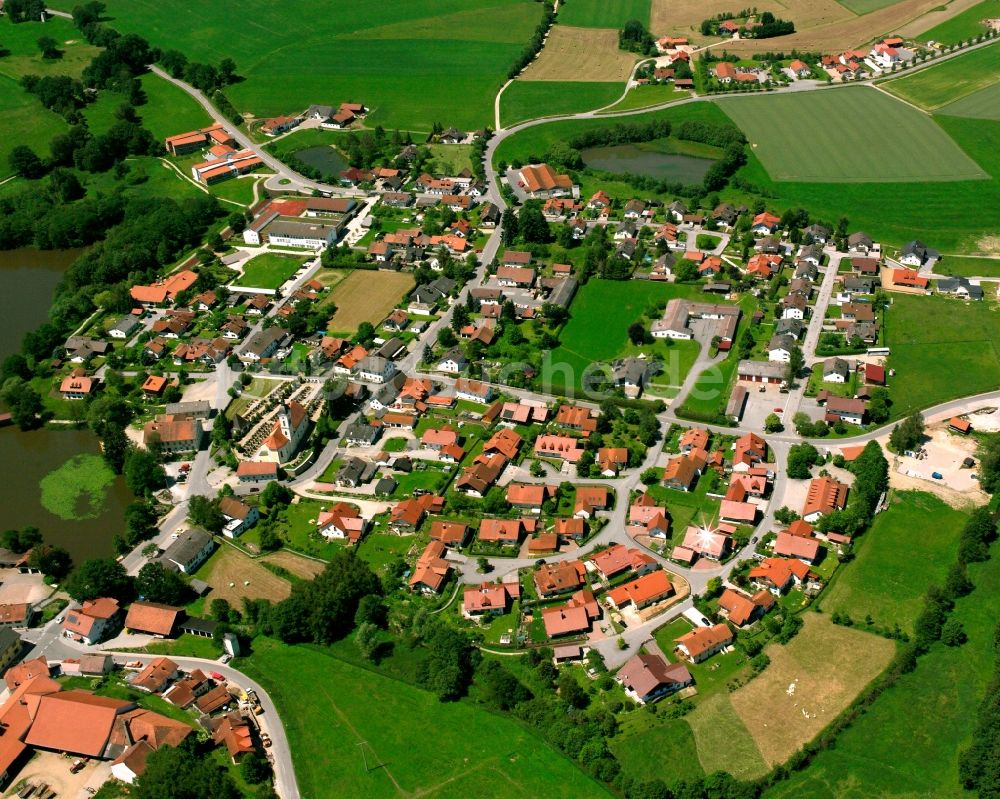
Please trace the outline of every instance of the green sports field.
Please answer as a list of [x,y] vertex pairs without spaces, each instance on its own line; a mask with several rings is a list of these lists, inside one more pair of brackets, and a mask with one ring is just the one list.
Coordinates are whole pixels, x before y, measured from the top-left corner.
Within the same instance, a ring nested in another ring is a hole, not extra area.
[[350,797],[385,799],[412,796],[440,799],[455,797],[546,797],[550,799],[608,799],[610,794],[560,754],[515,721],[485,712],[468,701],[442,703],[431,693],[376,672],[351,665],[330,655],[329,650],[310,646],[287,646],[257,637],[252,657],[240,661],[239,668],[263,685],[276,704],[289,738],[300,794],[315,799]]
[[558,18],[560,23],[567,26],[605,28],[622,28],[627,21],[638,20],[648,27],[650,20],[651,0],[571,0],[559,7]]
[[518,122],[539,117],[590,111],[604,107],[618,99],[624,93],[624,85],[620,82],[577,82],[516,80],[506,88],[501,96],[501,124],[506,127]]
[[[994,43],[904,77],[890,80],[880,84],[884,89],[927,110],[949,113],[948,106],[996,84],[1000,79],[1000,44]],[[970,114],[953,114],[962,117]]]
[[[927,116],[912,108],[868,87],[849,88],[768,96],[751,96],[719,99],[717,103],[747,135],[753,151],[775,181],[795,181],[845,183],[952,181],[984,179],[987,174],[970,158]],[[864,124],[863,120],[879,120],[877,125]],[[843,210],[850,213],[851,207],[844,204]]]
[[[429,131],[434,122],[470,129],[493,123],[493,96],[541,18],[542,5],[526,0],[484,0],[473,9],[461,0],[402,0],[392,3],[340,3],[334,10],[324,0],[301,0],[291,12],[286,5],[265,0],[221,0],[208,9],[197,4],[165,4],[156,0],[109,0],[107,12],[111,25],[122,32],[138,32],[156,46],[178,48],[191,60],[218,63],[223,57],[232,57],[245,80],[228,88],[227,95],[236,107],[263,117],[300,111],[314,103],[337,105],[345,101],[363,102],[373,109],[369,124]],[[66,11],[74,4],[61,0]]]
[[928,407],[957,397],[992,391],[1000,384],[1000,315],[997,304],[992,298],[973,303],[937,296],[895,295],[886,319],[886,343],[892,350],[887,364],[896,371],[890,385],[893,416],[897,418],[915,410]]
[[951,44],[959,42],[983,33],[985,28],[981,20],[1000,16],[1000,0],[985,0],[960,13],[948,20],[927,30],[915,38],[922,42],[935,41]]
[[855,560],[847,567],[839,570],[832,584],[822,597],[821,606],[825,613],[842,612],[861,623],[869,614],[877,625],[891,629],[895,623],[911,634],[913,622],[920,610],[926,589],[932,584],[942,584],[966,516],[930,494],[909,491],[894,494],[889,510],[879,515],[857,546]]

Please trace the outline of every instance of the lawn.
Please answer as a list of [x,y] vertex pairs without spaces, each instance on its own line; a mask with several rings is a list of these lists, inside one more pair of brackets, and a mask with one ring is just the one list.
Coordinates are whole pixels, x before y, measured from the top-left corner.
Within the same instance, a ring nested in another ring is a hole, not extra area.
[[432,174],[451,175],[456,175],[465,170],[472,170],[471,156],[472,152],[472,145],[454,145],[432,144],[428,148],[433,158],[434,164],[432,170]]
[[550,389],[581,388],[581,380],[588,368],[597,363],[608,362],[627,353],[630,349],[661,358],[668,381],[659,376],[655,380],[680,385],[697,356],[697,345],[689,346],[690,342],[677,342],[672,346],[663,340],[636,348],[630,344],[627,334],[628,327],[657,305],[676,297],[702,297],[699,286],[643,281],[609,281],[592,279],[578,291],[570,308],[571,318],[560,334],[561,345],[544,360],[542,378]]
[[970,640],[962,647],[952,648],[936,643],[928,654],[919,659],[917,667],[885,692],[837,739],[836,746],[821,752],[807,769],[778,784],[765,795],[766,799],[872,799],[911,799],[918,796],[939,799],[964,799],[972,795],[960,787],[957,767],[959,752],[970,742],[978,708],[995,664],[994,634],[1000,610],[1000,558],[995,556],[985,563],[969,565],[969,575],[976,587],[972,594],[957,601],[953,616],[963,623]]
[[415,278],[409,273],[356,270],[335,286],[330,295],[330,301],[338,308],[329,321],[329,330],[349,334],[354,333],[361,322],[367,321],[373,324],[380,323],[413,287]]
[[937,110],[996,83],[1000,76],[1000,48],[994,43],[904,77],[889,80],[881,84],[883,88],[908,101],[928,110]]
[[949,255],[936,262],[934,269],[936,274],[971,277],[987,277],[1000,279],[1000,259],[994,258],[985,258],[954,256]]
[[1000,0],[984,0],[921,34],[917,38],[921,41],[938,41],[947,44],[953,44],[983,33],[986,29],[981,20],[1000,16]]
[[[429,692],[369,670],[356,667],[334,657],[329,650],[310,646],[291,647],[258,637],[251,658],[238,660],[238,667],[262,685],[275,702],[288,735],[302,795],[317,799],[352,796],[373,799],[417,795],[435,799],[474,796],[548,797],[552,799],[609,798],[607,791],[517,722],[485,712],[468,702],[441,703]],[[474,734],[489,729],[490,735]]]
[[297,272],[305,262],[304,258],[276,253],[267,252],[256,256],[249,260],[243,267],[243,273],[240,277],[233,281],[232,285],[265,289],[277,289]]
[[42,505],[51,513],[67,521],[96,518],[104,512],[107,493],[115,479],[115,474],[100,455],[80,454],[69,459],[62,466],[46,475],[40,482]]
[[[358,551],[359,557],[366,561],[377,573],[381,573],[385,565],[399,557],[406,557],[417,543],[413,536],[401,536],[393,534],[373,533],[365,537],[359,546]],[[423,548],[417,548],[417,554]]]
[[[520,54],[542,15],[541,5],[523,0],[484,0],[473,9],[460,0],[404,0],[390,4],[355,3],[338,6],[334,14],[322,0],[307,0],[290,15],[285,7],[263,0],[240,3],[224,0],[208,15],[194,4],[165,5],[157,0],[111,0],[106,11],[111,25],[119,31],[140,33],[155,46],[180,49],[190,60],[216,64],[224,57],[233,57],[244,80],[227,88],[226,94],[236,107],[262,117],[297,112],[314,103],[363,102],[372,109],[369,124],[429,131],[435,122],[471,130],[493,122],[493,98],[508,68]],[[64,0],[59,5],[67,11],[74,3]],[[234,29],[233,18],[247,22]]]
[[860,623],[870,614],[876,625],[889,628],[896,624],[909,633],[913,632],[913,623],[922,606],[924,593],[930,584],[942,584],[952,559],[966,516],[930,494],[909,491],[894,494],[889,510],[879,515],[858,544],[855,560],[840,571],[820,600],[826,613],[843,612]]
[[619,82],[585,82],[516,80],[501,94],[501,123],[506,127],[525,120],[542,117],[596,110],[613,102],[623,94],[624,86]]
[[[956,181],[986,178],[986,174],[932,119],[912,108],[868,87],[849,88],[778,95],[719,99],[717,103],[747,135],[753,150],[773,180],[845,183]],[[845,124],[846,119],[877,118],[881,124],[875,128]],[[852,205],[844,203],[841,210],[850,212]],[[900,129],[908,132],[904,138],[895,134]]]
[[786,645],[774,643],[765,650],[771,661],[763,673],[741,688],[729,695],[733,708],[753,737],[766,763],[771,767],[783,763],[828,724],[887,666],[895,651],[895,642],[876,635],[833,624],[827,615],[806,613],[802,630]]
[[211,659],[218,659],[222,654],[221,643],[213,639],[187,634],[183,634],[174,640],[154,641],[148,644],[145,648],[146,652],[154,654],[172,655],[180,657],[195,657]]
[[[9,165],[9,157],[12,150],[20,144],[27,144],[33,148],[38,155],[45,156],[48,151],[48,142],[56,135],[66,131],[67,126],[62,117],[42,107],[36,98],[26,92],[12,79],[4,75],[0,75],[0,117],[3,121],[0,125],[0,180],[12,174]],[[0,58],[0,66],[4,62]]]
[[612,0],[572,0],[564,5],[560,5],[558,23],[569,26],[604,28],[622,28],[627,21],[636,20],[642,22],[645,27],[649,25],[651,0]]
[[291,549],[313,557],[328,559],[337,551],[344,547],[343,542],[327,540],[316,531],[316,523],[319,513],[338,500],[320,500],[300,498],[282,511],[277,527],[278,532],[287,542]]
[[887,365],[896,371],[891,385],[892,413],[897,418],[917,409],[929,407],[953,398],[994,390],[1000,382],[1000,317],[993,299],[966,304],[959,300],[936,296],[896,295],[887,316],[885,344],[892,349]]
[[608,113],[645,108],[662,104],[685,98],[691,94],[687,91],[675,89],[672,85],[664,84],[660,85],[647,85],[637,86],[629,90],[628,94],[621,101],[606,109],[604,113]]

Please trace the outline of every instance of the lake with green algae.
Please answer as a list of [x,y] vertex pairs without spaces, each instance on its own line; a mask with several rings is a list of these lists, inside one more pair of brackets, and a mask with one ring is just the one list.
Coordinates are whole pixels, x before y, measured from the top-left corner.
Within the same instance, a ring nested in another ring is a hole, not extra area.
[[109,492],[115,480],[115,474],[100,455],[82,454],[73,457],[44,477],[40,482],[42,504],[45,509],[64,520],[75,521],[98,518],[104,510]]

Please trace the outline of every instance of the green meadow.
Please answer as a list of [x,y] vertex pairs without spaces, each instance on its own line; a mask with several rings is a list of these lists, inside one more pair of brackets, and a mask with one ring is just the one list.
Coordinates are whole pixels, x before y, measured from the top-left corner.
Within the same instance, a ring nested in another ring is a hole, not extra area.
[[857,545],[855,559],[848,567],[840,569],[821,600],[823,611],[848,613],[858,624],[870,615],[876,625],[892,629],[894,623],[912,634],[912,623],[920,611],[926,589],[932,584],[942,584],[967,515],[952,508],[931,494],[908,491],[893,494],[889,510],[879,515]]
[[579,82],[514,80],[501,94],[501,122],[504,127],[523,121],[540,117],[591,111],[604,107],[621,97],[625,88],[621,82]]
[[317,799],[356,797],[393,799],[402,795],[442,799],[477,796],[547,797],[551,799],[608,799],[610,793],[517,722],[484,711],[467,700],[442,704],[432,693],[373,670],[361,668],[334,657],[329,648],[285,645],[258,637],[251,657],[239,660],[239,668],[261,683],[275,702],[288,735],[301,795]]
[[[209,9],[196,4],[164,4],[155,0],[109,0],[107,12],[110,25],[123,32],[138,32],[156,46],[178,48],[191,60],[215,63],[228,56],[235,60],[243,80],[225,91],[235,107],[262,117],[297,112],[315,103],[336,105],[344,101],[363,102],[373,110],[368,123],[428,131],[435,122],[470,129],[493,123],[493,99],[508,67],[515,61],[541,18],[541,5],[523,0],[484,0],[473,8],[458,0],[403,0],[393,3],[344,3],[334,9],[320,0],[302,0],[294,9],[264,0],[221,0]],[[61,0],[66,11],[73,4]]]
[[[797,772],[765,793],[765,799],[913,799],[918,796],[939,799],[965,799],[973,795],[962,788],[958,779],[958,754],[970,743],[978,708],[993,672],[996,655],[994,635],[1000,610],[1000,561],[994,548],[993,558],[984,563],[970,565],[968,572],[976,590],[957,601],[953,616],[963,624],[969,640],[961,647],[949,647],[936,642],[928,654],[919,659],[915,670],[902,676],[896,684],[882,693],[872,705],[838,736],[835,746],[820,752],[805,771]],[[945,561],[949,563],[954,556],[954,548]]]
[[954,398],[995,390],[1000,383],[1000,318],[996,303],[992,298],[970,303],[940,296],[895,295],[886,320],[886,344],[892,349],[887,365],[896,371],[890,383],[893,416],[898,418],[918,409],[928,407]]

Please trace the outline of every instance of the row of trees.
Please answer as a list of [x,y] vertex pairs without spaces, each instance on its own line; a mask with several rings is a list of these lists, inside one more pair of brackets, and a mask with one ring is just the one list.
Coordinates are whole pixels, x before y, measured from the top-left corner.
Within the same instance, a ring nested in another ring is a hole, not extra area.
[[513,79],[534,60],[544,45],[548,32],[555,20],[555,11],[553,5],[548,0],[544,0],[543,5],[544,9],[542,19],[533,33],[532,37],[522,52],[508,70],[507,79]]

